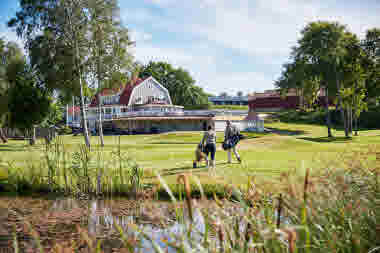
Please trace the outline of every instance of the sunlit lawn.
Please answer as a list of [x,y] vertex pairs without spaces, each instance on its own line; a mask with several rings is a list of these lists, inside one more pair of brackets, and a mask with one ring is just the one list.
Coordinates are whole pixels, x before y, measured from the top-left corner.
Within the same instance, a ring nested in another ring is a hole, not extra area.
[[[354,151],[367,150],[374,144],[380,144],[380,130],[363,131],[359,132],[359,136],[348,140],[344,138],[342,131],[333,131],[334,139],[327,139],[327,129],[322,126],[279,123],[267,123],[266,127],[276,130],[276,133],[263,134],[255,133],[246,133],[248,138],[239,143],[239,152],[243,160],[243,164],[239,164],[235,161],[231,164],[227,164],[227,153],[220,147],[223,139],[223,133],[218,133],[218,139],[216,159],[216,177],[211,177],[202,163],[198,169],[192,170],[192,161],[194,157],[194,151],[202,136],[201,132],[184,132],[153,135],[120,136],[120,145],[122,152],[126,153],[135,160],[146,172],[146,180],[151,180],[154,170],[158,170],[169,182],[173,182],[179,173],[190,172],[198,175],[203,183],[215,183],[220,182],[237,184],[246,183],[248,175],[256,175],[258,179],[278,179],[281,172],[296,168],[302,174],[304,168],[309,167],[316,170],[321,167],[332,166],[343,166],[340,156],[342,154],[349,154]],[[11,141],[7,144],[0,144],[0,153],[1,167],[8,166],[8,162],[12,162],[14,166],[19,167],[32,163],[37,164],[43,160],[44,148],[43,141],[39,140],[37,145],[31,147],[24,141]],[[61,136],[63,142],[68,150],[75,152],[83,142],[83,136]],[[104,154],[106,158],[110,156],[112,151],[117,149],[119,138],[115,136],[105,136]],[[94,149],[98,149],[99,137],[90,137]]]

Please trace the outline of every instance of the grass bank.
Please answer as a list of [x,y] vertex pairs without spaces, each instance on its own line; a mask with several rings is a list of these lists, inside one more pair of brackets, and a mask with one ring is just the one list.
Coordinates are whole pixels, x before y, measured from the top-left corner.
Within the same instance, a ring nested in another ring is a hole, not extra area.
[[[366,158],[369,165],[373,165],[375,161],[375,156],[373,152],[380,143],[380,131],[376,130],[360,131],[359,136],[346,140],[342,131],[336,130],[332,131],[335,137],[331,139],[326,138],[327,129],[323,126],[304,124],[293,124],[277,122],[266,123],[266,127],[272,129],[274,133],[246,133],[248,138],[239,143],[239,152],[243,160],[242,165],[235,161],[231,164],[227,164],[227,153],[221,149],[221,143],[223,139],[223,133],[218,133],[217,142],[216,171],[209,171],[203,164],[197,169],[192,169],[192,162],[194,158],[194,151],[201,138],[201,132],[182,132],[153,135],[120,136],[105,136],[105,148],[100,148],[98,144],[98,137],[91,137],[92,149],[89,153],[83,148],[83,137],[61,136],[58,146],[53,144],[49,149],[40,141],[35,146],[31,147],[24,141],[11,141],[7,144],[0,144],[0,178],[3,189],[6,181],[8,186],[18,182],[16,187],[9,187],[13,190],[24,191],[35,189],[46,191],[46,185],[53,185],[61,189],[73,184],[72,188],[77,188],[77,185],[91,185],[92,190],[96,189],[100,176],[104,185],[101,190],[107,191],[112,188],[114,193],[130,192],[130,188],[135,183],[148,186],[159,184],[154,174],[157,172],[165,179],[170,187],[176,192],[177,176],[184,173],[191,173],[197,176],[210,196],[215,192],[224,194],[226,185],[246,185],[248,176],[254,176],[258,182],[268,180],[279,182],[282,173],[297,168],[296,173],[303,175],[307,167],[317,170],[328,167],[344,168],[347,159],[360,153],[369,153]],[[164,189],[160,188],[160,192],[165,193]]]
[[[142,241],[149,242],[151,246],[144,251],[161,253],[168,249],[174,252],[219,252],[223,253],[248,252],[262,253],[267,252],[289,253],[302,252],[345,252],[352,253],[373,251],[380,243],[379,231],[380,211],[377,201],[380,197],[379,177],[380,169],[366,167],[359,163],[351,163],[344,169],[322,169],[318,171],[307,170],[305,175],[300,175],[293,170],[283,173],[281,182],[274,186],[273,182],[258,183],[251,177],[244,188],[230,186],[229,195],[235,199],[235,203],[232,207],[228,202],[215,197],[215,201],[206,206],[197,205],[187,192],[189,176],[184,176],[184,185],[179,184],[180,198],[173,197],[170,189],[166,188],[172,200],[178,228],[175,233],[159,241],[139,224],[131,223],[123,227],[116,224],[106,236],[96,237],[89,232],[80,218],[89,214],[80,210],[70,210],[51,213],[48,220],[41,217],[32,216],[34,220],[29,220],[31,215],[16,206],[0,204],[1,212],[12,220],[3,224],[3,230],[13,232],[13,243],[14,253],[23,248],[35,252],[116,252],[134,252],[140,248]],[[59,236],[63,227],[67,239],[54,241],[53,235]],[[200,223],[192,218],[195,213],[204,222]],[[114,241],[112,249],[105,247],[110,240]],[[27,241],[19,245],[19,238],[31,238]],[[165,186],[166,182],[162,179],[161,184]],[[204,190],[200,183],[199,189]]]

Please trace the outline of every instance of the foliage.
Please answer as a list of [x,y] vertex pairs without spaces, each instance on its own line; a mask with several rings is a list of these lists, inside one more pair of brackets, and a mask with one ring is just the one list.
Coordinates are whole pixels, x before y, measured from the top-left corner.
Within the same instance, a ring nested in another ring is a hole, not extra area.
[[244,110],[248,111],[249,109],[248,105],[212,105],[211,104],[210,109],[217,109],[222,110],[220,109],[227,110]]
[[58,134],[63,135],[67,135],[72,133],[72,129],[69,127],[65,125],[63,126],[62,127],[58,129]]
[[341,115],[346,137],[348,137],[352,129],[352,123],[353,119],[359,117],[360,113],[365,110],[368,103],[372,99],[377,96],[375,91],[369,97],[368,92],[378,86],[378,77],[380,73],[376,69],[375,53],[378,46],[376,39],[380,37],[380,33],[375,29],[367,31],[366,43],[362,46],[356,36],[348,31],[346,27],[338,23],[334,23],[319,21],[310,23],[301,31],[301,38],[298,42],[297,46],[293,48],[291,56],[291,62],[284,65],[284,69],[280,78],[276,81],[275,85],[285,94],[290,88],[298,90],[301,98],[306,100],[305,102],[310,105],[314,103],[318,95],[318,91],[322,88],[326,94],[325,103],[325,107],[327,112],[325,121],[328,127],[328,136],[332,138],[330,114],[328,107],[328,101],[335,101],[341,110]]
[[64,120],[64,116],[63,107],[61,103],[59,102],[52,102],[49,107],[48,114],[44,120],[40,125],[40,126],[45,127],[55,126],[63,122]]
[[362,47],[365,53],[365,57],[361,60],[366,73],[367,77],[365,81],[366,93],[366,99],[368,103],[376,104],[376,103],[380,98],[380,61],[379,63],[380,55],[380,28],[375,28],[367,30],[365,39]]
[[[281,174],[282,181],[276,184],[277,192],[273,188],[273,181],[258,184],[253,176],[248,177],[245,187],[225,186],[222,198],[213,193],[213,199],[204,205],[198,205],[189,192],[198,192],[202,198],[206,185],[200,184],[196,176],[188,174],[176,177],[183,178],[183,185],[177,184],[178,193],[175,197],[161,177],[161,183],[171,197],[175,213],[176,227],[175,234],[169,234],[169,240],[156,241],[154,234],[148,235],[143,225],[133,224],[116,226],[121,242],[117,248],[113,247],[112,251],[127,248],[131,251],[139,250],[140,242],[151,242],[142,246],[153,252],[163,252],[166,247],[175,252],[294,252],[368,252],[376,248],[380,242],[378,235],[378,223],[380,216],[377,202],[380,192],[378,185],[378,169],[368,169],[364,163],[372,153],[356,153],[356,162],[350,162],[353,157],[347,158],[348,169],[325,169],[316,172],[308,169],[302,174],[295,170]],[[46,242],[46,235],[51,236],[51,231],[44,230],[46,222],[32,225],[28,215],[14,205],[6,208],[7,217],[18,217],[12,220],[15,228],[19,235],[13,239],[17,245],[17,238],[21,238],[31,234],[35,244],[42,252]],[[78,225],[80,237],[68,244],[56,243],[55,249],[68,249],[55,252],[74,252],[84,248],[91,252],[103,252],[103,240],[99,241],[85,229]],[[48,222],[59,225],[65,222],[72,226],[80,216],[90,214],[81,210],[62,211],[64,218],[58,219],[52,213]],[[131,230],[136,237],[133,241],[128,240]],[[163,222],[164,218],[156,215],[158,222]],[[69,233],[76,233],[72,228]],[[195,213],[196,219],[191,218]],[[152,231],[166,231],[160,229]],[[76,243],[82,239],[81,244]],[[101,212],[96,215],[102,216]]]
[[7,92],[10,117],[9,125],[14,128],[17,128],[23,130],[31,129],[35,125],[40,124],[48,115],[51,104],[51,100],[48,92],[39,85],[34,75],[28,65],[24,61],[15,62],[9,66],[8,77],[10,87]]
[[139,75],[140,78],[146,78],[152,76],[166,88],[167,88],[169,92],[172,99],[173,104],[185,106],[190,106],[203,105],[208,104],[208,97],[201,87],[195,86],[195,80],[193,80],[188,71],[181,68],[175,68],[168,63],[162,62],[151,62],[141,68]]
[[[104,1],[92,0],[34,0],[28,1],[20,0],[20,7],[15,17],[8,22],[8,26],[15,29],[19,37],[25,40],[26,47],[29,51],[32,66],[38,71],[41,79],[47,89],[51,91],[58,91],[66,102],[70,101],[72,95],[81,97],[82,120],[86,122],[86,115],[84,105],[85,87],[91,84],[84,84],[84,80],[89,82],[94,79],[102,79],[110,80],[122,72],[129,57],[127,49],[130,43],[127,31],[117,22],[120,18],[117,14],[117,1],[113,0]],[[90,142],[86,123],[84,123],[84,134],[86,145],[90,148]]]
[[210,103],[208,103],[206,104],[193,105],[185,106],[184,109],[187,110],[207,110],[212,108],[212,104]]
[[13,67],[9,65],[12,64],[15,66],[14,62],[19,62],[23,60],[24,56],[21,50],[16,43],[12,42],[7,42],[0,38],[0,97],[0,127],[5,123],[7,116],[9,112],[8,107],[8,101],[7,92],[11,84],[9,83],[11,76],[14,76],[14,73],[11,73]]

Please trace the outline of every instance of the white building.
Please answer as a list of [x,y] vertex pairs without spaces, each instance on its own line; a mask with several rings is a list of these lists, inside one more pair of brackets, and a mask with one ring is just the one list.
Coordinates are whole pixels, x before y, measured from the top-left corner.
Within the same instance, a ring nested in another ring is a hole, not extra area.
[[182,106],[173,105],[168,90],[152,77],[145,79],[136,79],[129,83],[116,89],[103,89],[100,94],[95,95],[87,110],[88,121],[90,129],[96,129],[99,121],[99,116],[98,95],[100,97],[102,116],[104,120],[105,127],[113,127],[138,132],[150,132],[156,128],[159,132],[176,131],[193,131],[204,130],[209,125],[214,125],[214,115],[207,112],[184,111]]

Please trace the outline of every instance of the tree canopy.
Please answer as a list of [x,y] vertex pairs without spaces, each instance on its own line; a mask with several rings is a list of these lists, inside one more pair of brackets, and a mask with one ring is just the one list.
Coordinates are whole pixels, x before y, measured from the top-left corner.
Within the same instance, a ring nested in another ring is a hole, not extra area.
[[282,93],[286,93],[290,89],[296,89],[304,100],[310,105],[315,101],[321,89],[325,92],[325,104],[327,113],[326,120],[329,136],[332,136],[330,129],[329,101],[335,101],[340,109],[345,131],[347,138],[352,129],[352,123],[353,117],[358,117],[361,111],[367,109],[367,104],[370,100],[379,96],[379,82],[380,72],[378,66],[378,60],[380,30],[374,29],[368,31],[364,43],[360,42],[356,35],[350,32],[347,27],[335,22],[318,21],[310,23],[301,31],[301,37],[296,45],[292,50],[290,62],[283,65],[283,71],[281,77],[275,82],[275,86],[281,89]]
[[15,29],[19,37],[23,38],[29,51],[31,65],[38,71],[44,86],[49,90],[59,92],[61,98],[69,102],[72,95],[81,97],[81,109],[86,145],[90,148],[90,141],[87,130],[84,95],[85,88],[91,85],[101,86],[99,79],[105,83],[127,76],[130,71],[131,56],[128,49],[132,44],[129,38],[128,31],[121,24],[116,0],[20,0],[20,8],[15,17],[8,22],[8,26]]

